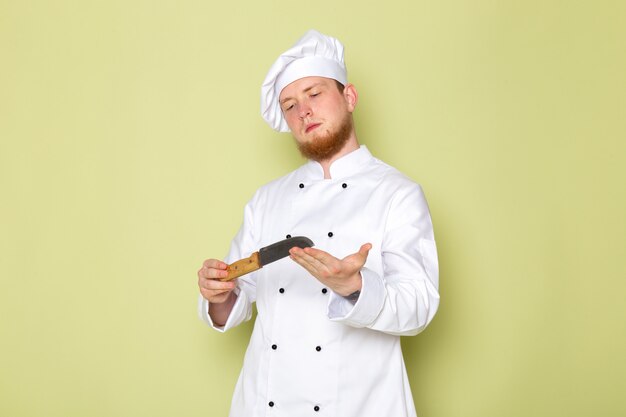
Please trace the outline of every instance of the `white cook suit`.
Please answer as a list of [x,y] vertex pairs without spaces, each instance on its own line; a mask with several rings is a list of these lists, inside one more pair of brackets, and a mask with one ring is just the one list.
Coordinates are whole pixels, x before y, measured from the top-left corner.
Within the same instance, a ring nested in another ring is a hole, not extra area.
[[362,272],[362,290],[356,303],[335,294],[289,258],[284,258],[257,271],[239,278],[236,290],[238,297],[230,316],[222,328],[215,327],[208,314],[208,301],[200,296],[199,313],[205,322],[220,331],[225,331],[251,318],[253,302],[257,303],[257,317],[232,402],[230,417],[257,417],[261,416],[408,417],[416,415],[401,350],[400,335],[416,335],[429,324],[439,305],[437,255],[429,209],[420,187],[392,167],[374,158],[364,145],[333,163],[330,168],[331,179],[325,179],[321,165],[312,161],[289,174],[260,188],[245,208],[243,225],[233,241],[226,262],[230,263],[249,256],[260,248],[291,236],[307,236],[321,249],[340,259],[355,252],[366,242],[373,245]]

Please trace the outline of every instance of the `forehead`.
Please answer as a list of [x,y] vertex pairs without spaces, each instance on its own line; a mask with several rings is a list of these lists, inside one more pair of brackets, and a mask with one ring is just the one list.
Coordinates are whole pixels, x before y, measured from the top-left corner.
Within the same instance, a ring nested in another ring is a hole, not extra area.
[[298,93],[303,92],[312,88],[319,85],[324,86],[332,85],[335,81],[329,78],[316,76],[307,77],[301,78],[291,83],[284,87],[279,96],[279,100],[282,101],[291,98]]

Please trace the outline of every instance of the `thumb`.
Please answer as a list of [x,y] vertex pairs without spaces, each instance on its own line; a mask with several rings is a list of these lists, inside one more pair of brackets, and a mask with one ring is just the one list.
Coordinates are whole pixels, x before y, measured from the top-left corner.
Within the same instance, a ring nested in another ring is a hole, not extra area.
[[359,250],[359,254],[360,254],[363,256],[367,257],[368,253],[372,248],[372,244],[370,243],[366,243],[361,246]]

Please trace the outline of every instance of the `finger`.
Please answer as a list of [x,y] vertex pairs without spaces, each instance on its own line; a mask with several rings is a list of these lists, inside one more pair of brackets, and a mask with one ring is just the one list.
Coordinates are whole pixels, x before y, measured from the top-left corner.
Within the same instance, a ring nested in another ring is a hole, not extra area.
[[220,279],[225,278],[228,276],[228,272],[225,270],[212,268],[202,267],[198,272],[198,276],[207,279]]
[[369,252],[372,248],[372,244],[370,243],[365,243],[367,244],[363,244],[359,250],[359,253],[367,257],[367,256]]
[[[292,252],[291,252],[294,258],[293,259],[303,266],[308,266],[314,270],[321,270],[326,266],[322,262],[307,251],[299,248],[294,248]],[[321,257],[321,254],[317,254],[318,257]],[[322,252],[321,250],[316,252]]]
[[227,293],[230,293],[230,291],[217,291],[219,292],[201,289],[200,291],[202,296],[210,302],[221,302],[228,297]]
[[369,252],[372,248],[372,244],[368,243],[362,245],[356,255],[357,255],[362,258],[362,261],[364,264],[367,259]]
[[304,253],[314,258],[320,262],[326,264],[328,264],[339,260],[327,252],[314,248],[308,247],[303,249]]
[[357,252],[347,256],[344,260],[350,259],[361,258],[365,261],[367,257],[369,252],[372,248],[372,244],[368,243],[366,243],[361,246]]
[[200,278],[198,284],[200,288],[210,291],[216,291],[221,292],[226,291],[230,291],[234,289],[236,285],[234,282],[230,281],[225,282],[211,279],[206,279]]
[[291,259],[303,268],[312,275],[318,279],[328,275],[325,269],[313,258],[303,253],[291,255]]
[[311,261],[314,259],[307,255],[303,252],[295,252],[290,255],[290,258],[298,264],[306,269],[310,272],[314,272],[315,268]]
[[211,290],[203,288],[202,287],[201,292],[202,294],[206,296],[213,297],[218,296],[229,292],[231,291],[223,290]]
[[305,260],[319,269],[324,268],[330,268],[335,269],[339,266],[340,260],[336,258],[328,253],[314,248],[305,248],[302,250],[302,256]]
[[203,262],[203,267],[208,268],[212,268],[224,270],[227,268],[228,264],[222,261],[215,259],[208,259]]
[[302,251],[303,253],[299,252],[295,254],[297,258],[293,259],[306,269],[311,274],[323,282],[328,279],[335,278],[339,278],[344,275],[345,276],[343,262],[323,251],[319,251],[315,254],[316,257],[312,256],[307,253],[309,251]]
[[324,274],[327,276],[336,276],[341,275],[346,265],[342,261],[328,253],[320,250],[309,248],[304,249],[305,254],[309,255],[307,261],[316,268],[319,272]]

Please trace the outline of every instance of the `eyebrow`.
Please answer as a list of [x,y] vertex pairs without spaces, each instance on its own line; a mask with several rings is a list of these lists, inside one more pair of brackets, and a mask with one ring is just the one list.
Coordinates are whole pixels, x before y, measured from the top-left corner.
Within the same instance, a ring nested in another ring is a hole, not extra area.
[[[319,82],[317,82],[312,85],[308,87],[303,90],[303,93],[306,93],[312,89],[318,86],[323,85],[323,83]],[[291,97],[286,97],[278,102],[280,103],[278,104],[283,104],[287,101],[293,98]]]

